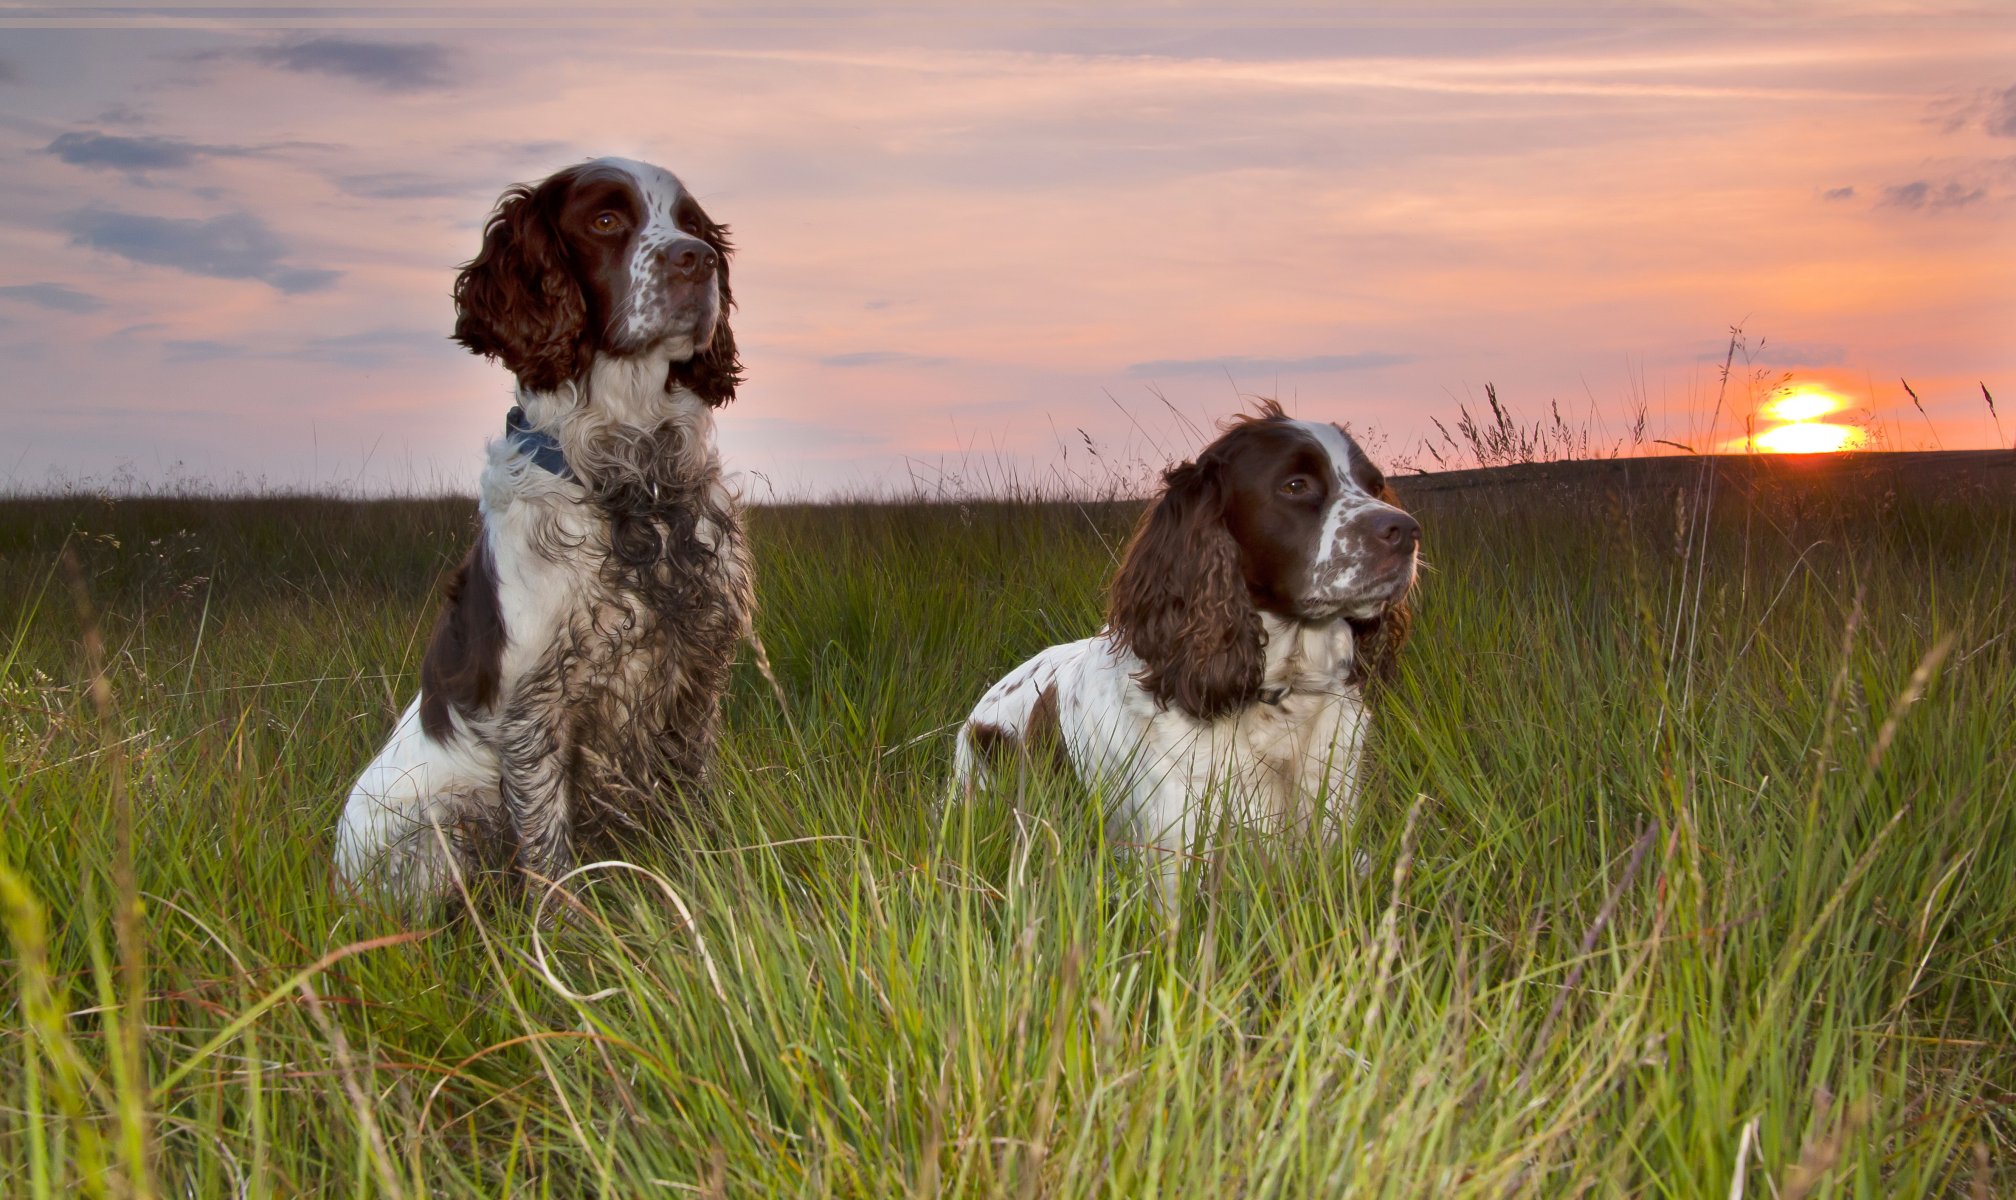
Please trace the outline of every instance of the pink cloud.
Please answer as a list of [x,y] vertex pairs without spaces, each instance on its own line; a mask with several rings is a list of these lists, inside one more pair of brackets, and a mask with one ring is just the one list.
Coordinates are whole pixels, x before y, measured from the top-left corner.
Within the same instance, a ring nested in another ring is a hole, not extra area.
[[[18,280],[95,298],[98,308],[0,302],[0,360],[19,384],[1,404],[32,446],[20,472],[93,471],[167,447],[224,475],[257,467],[293,481],[338,469],[393,487],[410,461],[467,482],[507,400],[502,374],[445,346],[448,283],[500,187],[592,153],[629,153],[671,166],[737,234],[738,331],[751,381],[723,425],[735,461],[802,491],[908,478],[918,463],[990,461],[1045,478],[1081,478],[1090,444],[1125,460],[1184,453],[1210,421],[1259,391],[1409,445],[1485,383],[1535,414],[1552,400],[1616,425],[1645,396],[1674,432],[1697,432],[1714,400],[1698,355],[1730,323],[1809,353],[1781,367],[1841,378],[2016,381],[2007,282],[2016,174],[1981,119],[1947,128],[1928,114],[2009,88],[2012,35],[1927,21],[1872,33],[1827,24],[1634,25],[1620,16],[1604,40],[1539,26],[1411,37],[1408,54],[1339,51],[1363,31],[1253,27],[1237,57],[1201,52],[1185,29],[1157,42],[1194,48],[1160,55],[1034,48],[1091,35],[1036,25],[993,43],[968,28],[920,29],[907,47],[881,27],[720,28],[711,42],[634,29],[444,31],[403,87],[275,57],[304,42],[249,30],[164,33],[150,54],[86,30],[51,36],[44,66],[10,86],[31,114],[8,141],[0,247]],[[238,213],[271,235],[263,258],[222,279],[195,257],[78,247],[74,213],[120,212],[172,233]],[[42,152],[116,105],[131,110],[107,153],[181,148],[137,177]],[[1957,399],[1946,444],[1977,444],[1985,434]],[[285,271],[338,272],[319,289],[275,287]],[[1883,202],[1923,180],[1925,203]]]

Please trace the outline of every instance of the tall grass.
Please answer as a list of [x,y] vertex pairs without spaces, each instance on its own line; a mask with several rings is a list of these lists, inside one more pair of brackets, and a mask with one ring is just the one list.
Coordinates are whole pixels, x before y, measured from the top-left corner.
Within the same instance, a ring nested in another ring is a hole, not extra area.
[[[467,536],[466,502],[16,500],[0,508],[0,913],[7,941],[0,1047],[0,1195],[1513,1195],[1990,1196],[2016,1191],[2010,1135],[2016,1084],[2016,783],[2012,783],[2016,507],[2008,493],[1761,472],[1745,487],[1547,483],[1408,494],[1428,533],[1418,632],[1381,713],[1354,847],[1233,842],[1194,865],[1174,933],[1156,917],[1141,864],[1111,852],[1083,794],[1036,776],[941,815],[949,730],[989,680],[1040,645],[1088,633],[1132,505],[982,502],[766,508],[755,512],[764,638],[787,708],[748,664],[736,676],[718,788],[688,835],[574,880],[575,915],[543,938],[524,903],[496,897],[465,919],[415,930],[339,902],[328,884],[329,835],[344,791],[411,689],[437,580]],[[110,691],[91,700],[93,628]]]

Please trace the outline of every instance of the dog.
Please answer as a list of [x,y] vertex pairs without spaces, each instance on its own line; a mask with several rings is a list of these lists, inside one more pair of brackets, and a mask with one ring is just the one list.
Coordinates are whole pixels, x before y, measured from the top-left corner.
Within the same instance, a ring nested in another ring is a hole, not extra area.
[[720,723],[720,701],[737,644],[750,628],[753,606],[751,559],[716,445],[713,410],[732,401],[743,376],[732,331],[728,229],[712,221],[678,177],[651,164],[605,157],[505,191],[487,223],[479,252],[454,282],[455,341],[513,372],[517,397],[481,475],[479,528],[473,546],[450,579],[420,669],[420,691],[352,788],[335,837],[335,868],[340,882],[415,907],[452,894],[460,871],[514,867],[534,879],[559,879],[582,846],[619,844],[665,815],[705,782]]
[[1386,480],[1344,429],[1334,424],[1291,419],[1271,400],[1255,415],[1234,419],[1200,455],[1167,471],[1163,491],[1144,515],[1111,585],[1107,626],[1095,637],[1045,649],[1004,676],[985,693],[955,736],[954,794],[967,797],[1011,761],[1034,759],[1066,770],[1107,797],[1113,839],[1161,852],[1159,902],[1174,915],[1182,860],[1191,850],[1209,798],[1222,794],[1238,823],[1282,828],[1320,823],[1325,837],[1339,837],[1354,815],[1361,752],[1369,724],[1367,685],[1391,672],[1412,623],[1407,600],[1418,570],[1421,526],[1400,507]]

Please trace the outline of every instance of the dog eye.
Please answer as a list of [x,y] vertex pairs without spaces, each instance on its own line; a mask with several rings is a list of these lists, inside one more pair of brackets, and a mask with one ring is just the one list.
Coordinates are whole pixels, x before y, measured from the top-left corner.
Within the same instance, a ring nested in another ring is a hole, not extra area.
[[616,230],[622,226],[622,219],[618,213],[605,211],[596,215],[590,222],[591,228],[595,231],[601,233],[608,233]]
[[1288,480],[1280,486],[1279,490],[1283,495],[1297,496],[1305,494],[1310,490],[1310,481],[1305,477],[1298,476]]

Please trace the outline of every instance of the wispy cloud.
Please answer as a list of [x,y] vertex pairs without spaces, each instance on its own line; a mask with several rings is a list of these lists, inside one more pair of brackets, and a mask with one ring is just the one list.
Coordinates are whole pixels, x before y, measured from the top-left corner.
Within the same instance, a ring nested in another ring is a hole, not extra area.
[[1915,210],[1936,210],[1963,207],[1983,199],[1987,193],[1980,187],[1970,187],[1959,182],[1950,180],[1943,183],[1920,179],[1903,184],[1884,187],[1879,206]]
[[190,364],[248,357],[252,356],[252,348],[245,345],[213,340],[185,339],[168,341],[163,344],[163,357],[166,362],[177,364]]
[[[1751,346],[1746,355],[1739,355],[1739,360],[1785,368],[1814,368],[1838,366],[1847,360],[1847,349],[1840,344],[1811,342],[1780,342],[1766,338],[1762,344]],[[1728,355],[1728,341],[1725,339],[1694,356],[1697,362],[1721,364]]]
[[97,312],[105,307],[104,302],[97,297],[62,284],[51,282],[40,282],[28,284],[0,286],[0,298],[17,300],[48,310],[79,314]]
[[576,143],[559,139],[529,139],[485,145],[480,148],[494,151],[507,157],[528,158],[541,161],[577,149]]
[[[0,285],[65,285],[105,308],[71,316],[60,293],[0,294],[1,344],[48,348],[33,370],[10,358],[0,424],[73,468],[175,437],[182,411],[227,397],[242,410],[231,435],[202,446],[206,470],[302,458],[353,432],[366,450],[395,411],[394,440],[468,478],[472,429],[489,434],[506,373],[448,343],[444,291],[501,187],[596,153],[625,153],[678,171],[738,233],[739,334],[750,351],[752,386],[721,423],[733,465],[818,487],[982,447],[1037,468],[1057,458],[1056,426],[1082,426],[1103,450],[1153,438],[1180,452],[1183,415],[1205,428],[1244,391],[1279,391],[1404,443],[1482,378],[1518,395],[1613,407],[1653,393],[1678,430],[1708,421],[1716,390],[1692,360],[1727,323],[1753,313],[1758,362],[1821,379],[1967,373],[2001,393],[2016,350],[1991,336],[2010,307],[1981,258],[2016,190],[2016,106],[2006,36],[1955,19],[1900,37],[1835,23],[1701,21],[1694,8],[1522,9],[1482,23],[1321,13],[1182,6],[1115,27],[1066,15],[1030,31],[961,22],[889,36],[886,15],[839,30],[727,14],[668,40],[613,26],[52,31],[29,52],[5,43],[16,170],[0,172],[0,206],[18,225]],[[145,396],[132,417],[85,423],[33,400],[45,395]]]
[[340,276],[340,271],[288,265],[289,250],[280,237],[255,216],[240,211],[204,220],[167,218],[89,208],[71,214],[64,223],[73,244],[107,252],[139,263],[169,267],[201,276],[262,281],[287,294],[310,292],[330,287]]
[[942,365],[949,360],[943,358],[896,351],[859,351],[822,356],[818,361],[821,366],[841,368],[867,367],[892,365],[913,366],[931,366]]
[[734,435],[769,445],[779,445],[802,451],[815,452],[888,445],[891,440],[888,434],[850,425],[769,417],[744,417],[735,422]]
[[163,361],[180,364],[236,360],[264,359],[364,369],[381,368],[432,352],[458,358],[461,352],[443,333],[403,329],[383,328],[274,343],[193,339],[170,340],[162,343]]
[[415,171],[364,173],[337,176],[334,181],[341,190],[351,195],[372,199],[428,199],[464,196],[487,188],[466,181]]
[[436,354],[458,358],[465,352],[443,332],[436,330],[424,331],[390,328],[311,338],[286,357],[338,366],[372,368],[389,365],[422,354]]
[[269,66],[299,73],[316,73],[346,78],[391,91],[417,91],[447,86],[452,80],[450,54],[444,46],[429,42],[382,42],[333,37],[322,37],[252,50],[246,56]]
[[2016,85],[2012,85],[1990,99],[1985,119],[1985,129],[1991,135],[2005,137],[2016,137]]
[[1370,370],[1413,362],[1416,356],[1381,352],[1360,353],[1319,355],[1291,358],[1266,358],[1242,356],[1223,356],[1212,358],[1157,360],[1128,365],[1125,373],[1132,378],[1231,374],[1234,378],[1259,374],[1316,374]]
[[242,157],[256,152],[245,147],[206,145],[166,136],[133,136],[106,134],[95,131],[73,131],[56,136],[44,149],[66,163],[85,167],[121,170],[132,172],[186,168],[207,157]]

